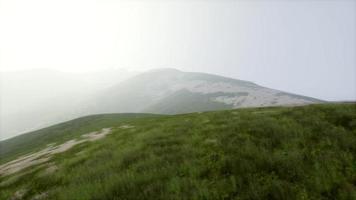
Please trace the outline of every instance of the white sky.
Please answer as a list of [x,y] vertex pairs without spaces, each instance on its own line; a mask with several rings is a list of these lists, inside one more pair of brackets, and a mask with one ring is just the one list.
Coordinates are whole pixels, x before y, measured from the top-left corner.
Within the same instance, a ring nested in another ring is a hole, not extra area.
[[168,0],[164,1],[112,0],[0,0],[0,70],[25,70],[37,68],[47,68],[65,71],[83,71],[98,70],[112,67],[138,71],[154,68],[171,67],[187,71],[198,71],[218,74],[255,82],[264,86],[328,100],[356,100],[356,0],[253,0],[249,1],[219,0]]

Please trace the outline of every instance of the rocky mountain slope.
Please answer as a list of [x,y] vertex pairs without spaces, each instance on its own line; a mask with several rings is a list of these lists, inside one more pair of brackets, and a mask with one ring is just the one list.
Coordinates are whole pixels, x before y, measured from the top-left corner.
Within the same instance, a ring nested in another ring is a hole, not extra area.
[[246,107],[252,107],[288,105],[300,105],[323,102],[322,101],[312,98],[288,93],[260,86],[251,82],[228,78],[210,74],[190,72],[184,72],[173,69],[157,69],[141,74],[128,80],[105,91],[93,100],[89,110],[100,113],[111,112],[146,112],[172,114],[202,111],[226,109]]

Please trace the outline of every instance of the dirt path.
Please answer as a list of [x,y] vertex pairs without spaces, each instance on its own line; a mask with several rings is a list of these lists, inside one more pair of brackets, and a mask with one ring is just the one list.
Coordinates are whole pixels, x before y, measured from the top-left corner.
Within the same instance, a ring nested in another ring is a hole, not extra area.
[[98,132],[92,132],[81,136],[81,139],[76,139],[70,140],[62,144],[55,146],[50,146],[46,148],[35,153],[23,156],[2,165],[0,165],[0,176],[4,176],[12,174],[22,170],[31,166],[41,164],[47,162],[52,156],[52,155],[64,152],[76,145],[88,141],[93,141],[98,140],[103,138],[107,135],[111,133],[111,128],[105,128]]

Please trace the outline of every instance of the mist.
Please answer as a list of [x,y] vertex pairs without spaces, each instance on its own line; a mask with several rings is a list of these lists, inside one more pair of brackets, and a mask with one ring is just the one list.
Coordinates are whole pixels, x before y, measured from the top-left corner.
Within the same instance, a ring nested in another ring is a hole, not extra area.
[[68,120],[85,115],[80,109],[80,105],[84,103],[87,99],[103,90],[121,82],[136,74],[136,72],[119,69],[106,70],[93,72],[67,72],[45,69],[34,69],[34,70],[3,72],[1,78],[0,84],[1,90],[1,107],[0,118],[1,124],[0,131],[1,133],[0,138],[4,139],[22,133],[32,131],[56,123]]
[[[91,113],[77,112],[77,105],[96,94],[142,72],[160,68],[173,68],[189,72],[204,72],[252,82],[271,88],[329,101],[356,101],[356,2],[351,0],[329,1],[235,1],[226,0],[214,1],[90,1],[78,0],[50,1],[0,0],[0,101],[0,111],[1,139],[6,138],[58,122]],[[33,125],[31,129],[22,128],[16,124],[31,124],[33,118],[41,119],[42,123]],[[50,119],[47,115],[55,115]]]

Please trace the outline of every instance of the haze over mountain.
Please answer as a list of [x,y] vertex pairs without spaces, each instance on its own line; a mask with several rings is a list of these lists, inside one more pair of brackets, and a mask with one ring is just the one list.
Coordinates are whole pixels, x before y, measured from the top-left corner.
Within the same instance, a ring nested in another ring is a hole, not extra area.
[[95,199],[188,199],[203,200],[228,199],[251,200],[321,199],[356,200],[356,0],[315,1],[269,0],[171,0],[167,1],[119,0],[63,0],[59,1],[37,0],[0,0],[0,200],[32,200],[51,199],[62,200]]
[[120,69],[104,70],[96,72],[72,73],[46,69],[38,69],[33,70],[6,72],[1,72],[0,85],[1,94],[0,105],[0,139],[11,137],[20,133],[40,128],[69,119],[80,116],[80,111],[78,106],[85,102],[89,95],[94,94],[103,89],[114,85],[136,73],[131,71]]
[[187,72],[166,68],[168,69],[159,69],[153,70],[140,74],[109,89],[103,92],[91,102],[93,103],[88,109],[95,113],[126,112],[146,112],[170,114],[235,108],[286,105],[296,105],[320,102],[320,100],[288,93],[263,87],[251,82],[234,79],[205,73]]
[[[24,132],[41,128],[80,116],[104,113],[143,112],[165,114],[172,114],[249,107],[288,105],[298,105],[322,102],[318,100],[263,87],[251,82],[234,79],[205,73],[185,72],[174,69],[165,68],[153,70],[137,75],[124,81],[125,78],[133,76],[133,72],[121,71],[109,71],[100,73],[82,74],[63,73],[50,70],[40,70],[15,74],[9,73],[3,81],[3,93],[1,119],[2,119],[1,134],[2,139],[14,136]],[[20,82],[25,84],[11,84],[15,82]]]

